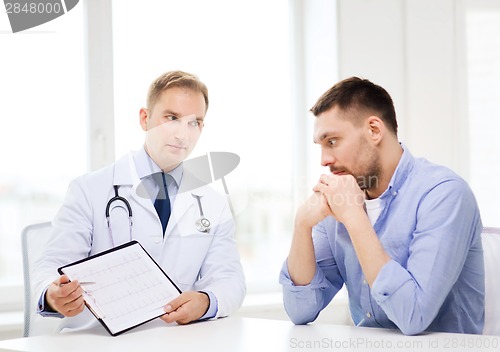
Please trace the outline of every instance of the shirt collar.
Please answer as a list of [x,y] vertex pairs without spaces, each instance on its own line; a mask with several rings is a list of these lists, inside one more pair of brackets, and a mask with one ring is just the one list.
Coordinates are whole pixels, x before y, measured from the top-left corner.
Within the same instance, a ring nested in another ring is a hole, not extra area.
[[380,198],[384,198],[392,194],[394,197],[405,182],[415,163],[415,159],[406,146],[402,143],[400,143],[403,150],[403,153],[398,164],[394,173],[389,183],[388,187],[380,197]]
[[[147,153],[143,145],[134,156],[134,161],[138,177],[142,180],[143,178],[148,177],[155,173],[161,172],[161,169],[153,160]],[[173,179],[176,183],[176,185],[178,188],[182,179],[184,167],[182,162],[174,169],[167,173],[172,176]]]

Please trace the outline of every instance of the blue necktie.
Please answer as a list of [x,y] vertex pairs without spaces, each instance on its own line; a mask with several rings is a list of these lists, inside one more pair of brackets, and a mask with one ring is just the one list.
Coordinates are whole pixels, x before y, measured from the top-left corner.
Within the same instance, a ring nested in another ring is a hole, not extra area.
[[154,205],[157,212],[163,228],[163,235],[165,232],[171,212],[170,201],[167,188],[167,184],[165,175],[162,171],[161,173],[154,174],[154,178],[159,186],[159,191],[156,199]]

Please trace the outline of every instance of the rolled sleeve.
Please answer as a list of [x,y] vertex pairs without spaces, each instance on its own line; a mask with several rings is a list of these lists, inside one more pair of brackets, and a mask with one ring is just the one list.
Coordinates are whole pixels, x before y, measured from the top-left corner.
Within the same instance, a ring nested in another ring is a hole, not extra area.
[[398,263],[393,260],[391,260],[382,267],[372,286],[371,290],[372,296],[379,305],[383,305],[385,301],[391,298],[394,293],[408,282],[411,282],[411,278],[406,270]]
[[[371,291],[371,295],[384,311],[388,318],[392,320],[405,335],[415,335],[420,333],[426,329],[437,313],[440,303],[437,297],[433,304],[426,299],[422,292],[416,292],[420,289],[417,284],[410,276],[407,270],[398,263],[392,260],[383,266],[373,284]],[[421,287],[420,291],[423,291]]]
[[285,261],[282,267],[280,274],[279,282],[283,287],[283,301],[286,312],[294,324],[306,324],[315,320],[321,311],[331,300],[338,290],[328,281],[321,269],[317,264],[315,274],[310,284],[302,286],[298,286],[293,283],[288,272],[287,261]]

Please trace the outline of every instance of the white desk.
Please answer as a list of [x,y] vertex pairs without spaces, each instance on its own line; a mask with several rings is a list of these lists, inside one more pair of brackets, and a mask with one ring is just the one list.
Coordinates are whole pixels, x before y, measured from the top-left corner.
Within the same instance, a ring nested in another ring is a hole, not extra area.
[[183,326],[167,325],[158,319],[116,337],[112,337],[102,328],[84,331],[0,341],[0,351],[45,351],[49,352],[70,351],[92,352],[97,351],[114,352],[137,351],[141,352],[158,351],[225,351],[237,352],[241,351],[264,352],[296,351],[417,351],[421,352],[428,351],[500,351],[500,336],[490,336],[438,333],[433,333],[417,336],[408,337],[395,330],[391,330],[324,324],[311,324],[303,326],[296,326],[287,321],[232,317],[213,321],[209,321]]

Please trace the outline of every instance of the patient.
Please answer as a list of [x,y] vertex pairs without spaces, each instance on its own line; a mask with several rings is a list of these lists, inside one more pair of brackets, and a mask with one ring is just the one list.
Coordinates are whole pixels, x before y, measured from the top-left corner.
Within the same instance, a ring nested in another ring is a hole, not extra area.
[[474,195],[465,181],[448,169],[412,155],[407,147],[398,140],[396,115],[391,97],[383,88],[365,79],[351,77],[336,84],[322,95],[310,110],[315,117],[314,142],[321,147],[321,165],[329,168],[329,173],[321,176],[313,187],[313,193],[297,210],[291,248],[280,275],[286,312],[295,324],[305,324],[313,321],[343,286],[347,287],[352,318],[356,325],[399,329],[405,334],[412,335],[427,331],[481,334],[484,321],[484,272],[480,215]]

